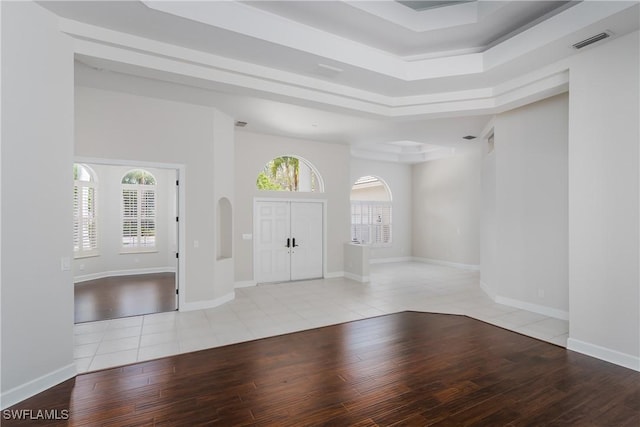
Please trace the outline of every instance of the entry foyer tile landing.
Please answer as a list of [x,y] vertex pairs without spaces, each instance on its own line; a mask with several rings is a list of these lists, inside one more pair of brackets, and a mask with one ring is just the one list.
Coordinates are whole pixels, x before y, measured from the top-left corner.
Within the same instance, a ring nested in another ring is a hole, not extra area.
[[371,282],[364,284],[341,278],[261,285],[254,287],[236,289],[236,299],[217,308],[187,312],[171,312],[79,324],[75,326],[75,344],[74,355],[78,372],[85,372],[277,335],[408,310],[464,315],[565,347],[568,335],[568,322],[494,303],[479,287],[479,273],[430,264],[408,263],[377,264],[371,266]]

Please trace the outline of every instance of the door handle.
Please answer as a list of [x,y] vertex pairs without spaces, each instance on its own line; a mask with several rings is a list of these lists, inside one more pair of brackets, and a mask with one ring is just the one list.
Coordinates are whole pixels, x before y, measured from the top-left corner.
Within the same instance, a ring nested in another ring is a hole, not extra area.
[[287,240],[286,247],[289,248],[290,246],[290,238],[287,238]]
[[300,245],[296,245],[295,238],[293,238],[293,247],[297,247]]

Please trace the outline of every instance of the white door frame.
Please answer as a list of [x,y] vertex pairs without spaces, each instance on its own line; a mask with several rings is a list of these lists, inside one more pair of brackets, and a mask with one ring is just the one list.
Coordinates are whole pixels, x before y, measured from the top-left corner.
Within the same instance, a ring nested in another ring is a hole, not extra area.
[[255,242],[257,227],[257,210],[258,202],[290,202],[321,203],[323,215],[322,222],[323,229],[322,236],[322,243],[323,247],[322,252],[322,265],[323,279],[327,274],[327,228],[326,224],[327,216],[327,199],[295,198],[265,197],[253,197],[253,215],[252,219],[253,225],[253,248],[252,252],[253,260],[252,264],[253,268],[252,276],[253,278],[253,282],[256,283],[257,260],[256,253],[257,251]]
[[118,159],[97,158],[77,156],[74,156],[74,163],[84,163],[104,165],[125,166],[148,168],[167,169],[176,171],[176,178],[179,182],[179,187],[177,190],[178,199],[177,214],[180,219],[178,222],[178,234],[176,251],[179,255],[177,265],[177,278],[176,289],[178,296],[176,309],[179,311],[183,308],[187,307],[185,299],[187,283],[186,280],[186,255],[182,249],[186,247],[186,221],[184,221],[186,209],[186,195],[184,190],[186,182],[186,166],[182,164],[138,161]]

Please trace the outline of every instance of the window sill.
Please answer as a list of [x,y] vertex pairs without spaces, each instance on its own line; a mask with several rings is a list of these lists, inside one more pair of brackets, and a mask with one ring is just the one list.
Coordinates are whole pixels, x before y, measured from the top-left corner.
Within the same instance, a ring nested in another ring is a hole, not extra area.
[[149,249],[136,248],[132,248],[134,249],[122,249],[120,252],[121,255],[131,254],[158,253],[160,252],[155,248]]
[[83,259],[88,258],[99,257],[101,253],[93,252],[92,253],[88,253],[74,254],[74,259]]

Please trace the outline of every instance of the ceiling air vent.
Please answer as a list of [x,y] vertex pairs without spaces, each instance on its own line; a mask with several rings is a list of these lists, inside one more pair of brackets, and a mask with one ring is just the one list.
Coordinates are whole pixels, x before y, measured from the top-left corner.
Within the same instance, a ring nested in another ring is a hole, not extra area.
[[236,127],[245,127],[247,124],[247,122],[241,121],[236,121],[235,124]]
[[611,33],[607,31],[608,32],[603,32],[588,38],[584,40],[574,44],[571,46],[575,49],[581,49],[587,46],[607,38],[611,36]]

